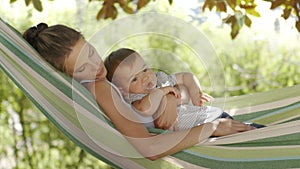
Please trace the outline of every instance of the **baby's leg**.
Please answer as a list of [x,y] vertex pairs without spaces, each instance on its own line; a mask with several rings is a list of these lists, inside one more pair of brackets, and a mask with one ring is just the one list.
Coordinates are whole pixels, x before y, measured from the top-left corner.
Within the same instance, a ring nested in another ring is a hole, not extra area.
[[[246,122],[245,124],[252,126],[256,128],[260,128],[267,127],[265,125],[254,123],[248,123]],[[223,112],[220,117],[221,118],[227,118],[234,119],[232,116],[225,112]]]

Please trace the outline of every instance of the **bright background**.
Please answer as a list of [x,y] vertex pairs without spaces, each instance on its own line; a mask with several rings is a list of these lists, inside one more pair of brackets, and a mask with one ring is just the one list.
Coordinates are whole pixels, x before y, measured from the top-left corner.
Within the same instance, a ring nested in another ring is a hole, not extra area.
[[[260,2],[257,9],[261,13],[261,18],[252,18],[252,28],[244,27],[233,41],[230,36],[230,27],[222,23],[223,14],[207,11],[201,12],[202,0],[191,0],[187,1],[175,0],[171,6],[165,0],[156,0],[145,7],[139,12],[155,11],[169,14],[184,20],[201,30],[213,45],[223,65],[225,84],[223,93],[214,93],[210,86],[210,82],[207,78],[207,74],[199,64],[189,56],[189,49],[174,47],[171,43],[164,44],[165,48],[171,51],[179,51],[180,59],[186,62],[185,66],[181,67],[182,71],[186,68],[196,74],[204,90],[215,97],[224,96],[240,95],[270,90],[300,84],[300,50],[299,46],[300,34],[295,30],[293,17],[286,21],[280,17],[281,10],[269,11],[270,3]],[[105,164],[78,148],[57,130],[28,100],[22,93],[4,74],[0,71],[0,138],[0,169],[19,168],[23,169],[32,168],[61,168],[110,168]],[[11,4],[6,0],[0,0],[0,17],[21,32],[34,25],[43,22],[50,24],[66,24],[79,30],[85,35],[86,39],[92,38],[98,30],[113,21],[109,20],[96,20],[97,13],[100,8],[101,2],[95,1],[89,2],[85,0],[55,0],[51,1],[43,0],[43,11],[39,12],[34,9],[31,3],[27,8],[23,0],[19,0]],[[145,40],[153,46],[162,46],[160,41],[155,36]],[[168,68],[172,73],[178,71],[178,65],[170,64]],[[158,60],[148,59],[151,64],[159,64]],[[119,11],[119,18],[127,16],[124,12]]]

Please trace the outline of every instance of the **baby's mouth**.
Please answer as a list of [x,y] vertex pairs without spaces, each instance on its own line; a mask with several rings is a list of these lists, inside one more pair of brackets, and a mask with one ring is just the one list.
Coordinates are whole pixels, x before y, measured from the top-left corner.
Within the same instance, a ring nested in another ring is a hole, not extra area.
[[146,87],[147,90],[151,90],[155,88],[156,85],[154,84],[156,83],[150,82],[149,81]]

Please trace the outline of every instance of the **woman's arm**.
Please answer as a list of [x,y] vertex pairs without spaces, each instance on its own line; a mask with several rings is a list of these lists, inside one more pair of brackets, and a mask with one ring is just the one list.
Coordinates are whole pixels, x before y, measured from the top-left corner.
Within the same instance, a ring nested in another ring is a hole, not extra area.
[[[207,139],[209,136],[214,135],[218,136],[236,133],[236,132],[249,130],[249,126],[242,123],[226,119],[218,124],[209,123],[195,127],[190,130],[161,134],[154,136],[150,133],[148,131],[144,125],[140,123],[134,113],[122,100],[120,96],[106,81],[100,81],[95,83],[95,93],[96,99],[99,104],[103,109],[108,117],[109,117],[116,128],[143,156],[149,159],[154,160],[161,157],[172,154],[191,146],[197,143],[202,140]],[[235,122],[235,125],[232,123]]]

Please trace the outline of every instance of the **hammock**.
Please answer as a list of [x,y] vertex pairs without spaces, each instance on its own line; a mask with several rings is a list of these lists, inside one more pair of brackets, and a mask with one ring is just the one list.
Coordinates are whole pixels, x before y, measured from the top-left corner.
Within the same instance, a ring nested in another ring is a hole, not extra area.
[[[115,168],[128,168],[132,169],[141,168],[223,168],[228,168],[232,169],[237,168],[267,168],[300,168],[300,85],[293,86],[266,92],[234,97],[226,98],[225,109],[231,114],[235,114],[235,118],[242,121],[255,122],[267,125],[269,126],[264,128],[217,138],[210,138],[199,144],[172,155],[153,161],[141,157],[138,153],[116,129],[98,106],[91,94],[82,86],[63,74],[57,71],[43,60],[39,56],[23,39],[19,33],[9,25],[0,19],[0,66],[3,71],[24,93],[58,129],[62,132],[71,140],[85,151]],[[220,98],[215,101],[221,104],[225,101],[224,98]],[[93,128],[98,130],[88,131]],[[149,129],[151,131],[157,130]]]

